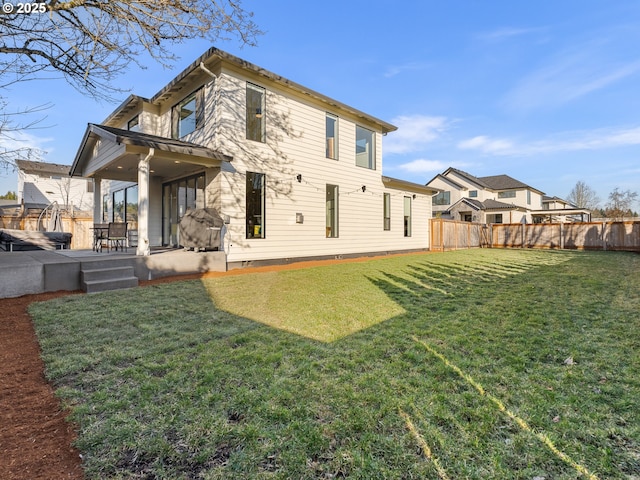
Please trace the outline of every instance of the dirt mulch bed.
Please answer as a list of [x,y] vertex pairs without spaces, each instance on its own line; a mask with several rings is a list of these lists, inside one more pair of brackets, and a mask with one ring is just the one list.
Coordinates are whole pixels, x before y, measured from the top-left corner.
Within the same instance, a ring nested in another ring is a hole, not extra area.
[[[61,296],[83,293],[79,292],[60,291],[5,299],[0,299],[0,436],[0,480],[40,480],[66,479],[79,480],[84,479],[80,453],[72,444],[76,437],[74,427],[65,420],[68,413],[61,410],[60,401],[54,396],[54,390],[44,376],[44,365],[40,356],[40,350],[31,318],[27,312],[28,304],[37,301],[45,301]],[[249,268],[220,273],[214,272],[199,275],[187,275],[140,282],[140,286],[190,279],[294,269],[338,263],[363,262],[373,257],[351,259],[311,261],[284,265]]]

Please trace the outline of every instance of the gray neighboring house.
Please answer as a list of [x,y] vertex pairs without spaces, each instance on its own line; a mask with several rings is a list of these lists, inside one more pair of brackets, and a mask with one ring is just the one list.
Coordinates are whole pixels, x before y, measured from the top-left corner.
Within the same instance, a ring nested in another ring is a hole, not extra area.
[[436,176],[425,185],[441,190],[433,199],[432,216],[463,221],[483,223],[529,223],[589,221],[590,213],[556,197],[548,197],[541,191],[507,175],[498,175],[478,177],[454,168],[449,168]]

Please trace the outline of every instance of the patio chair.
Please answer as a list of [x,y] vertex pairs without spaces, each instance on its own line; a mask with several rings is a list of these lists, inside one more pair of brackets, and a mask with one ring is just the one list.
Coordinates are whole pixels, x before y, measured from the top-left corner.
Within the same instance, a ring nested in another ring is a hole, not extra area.
[[110,222],[108,228],[107,241],[109,246],[109,250],[115,248],[116,252],[119,248],[127,250],[127,222]]

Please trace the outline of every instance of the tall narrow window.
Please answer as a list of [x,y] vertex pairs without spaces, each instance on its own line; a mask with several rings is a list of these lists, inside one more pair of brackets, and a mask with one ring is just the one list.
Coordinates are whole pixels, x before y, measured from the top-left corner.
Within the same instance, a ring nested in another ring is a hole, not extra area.
[[374,136],[374,132],[356,125],[356,165],[364,168],[375,169],[375,159]]
[[339,193],[337,185],[332,185],[326,184],[326,238],[338,238],[338,199]]
[[404,237],[411,237],[412,233],[412,215],[411,211],[412,207],[411,202],[411,197],[405,196],[404,199]]
[[265,174],[251,172],[247,172],[246,181],[246,238],[265,238]]
[[527,204],[530,205],[531,203],[531,191],[529,190],[526,191],[527,199]]
[[265,142],[266,125],[265,120],[266,96],[264,88],[248,83],[247,82],[246,93],[246,138],[250,140]]
[[383,198],[383,228],[386,232],[391,229],[390,217],[391,197],[390,193],[384,193]]
[[330,114],[326,114],[326,157],[332,159],[338,159],[338,117]]
[[200,89],[190,94],[175,106],[172,108],[172,138],[181,138],[201,127],[204,123],[204,88]]

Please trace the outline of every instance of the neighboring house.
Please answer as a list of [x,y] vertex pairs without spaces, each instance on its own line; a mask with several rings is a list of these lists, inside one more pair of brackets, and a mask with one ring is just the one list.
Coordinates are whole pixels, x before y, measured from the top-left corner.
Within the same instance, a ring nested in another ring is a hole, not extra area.
[[582,209],[571,203],[556,196],[552,197],[544,195],[542,201],[542,212],[534,212],[534,223],[540,223],[563,222],[587,222],[591,221],[591,211]]
[[383,176],[382,137],[397,127],[213,47],[150,99],[132,95],[101,124],[89,124],[72,167],[71,175],[94,178],[96,199],[94,220],[138,222],[138,255],[147,255],[152,246],[180,246],[178,223],[188,209],[215,208],[227,222],[223,245],[230,266],[266,261],[429,249],[431,200],[437,189]]
[[[566,202],[561,205],[561,199],[546,197],[543,192],[507,175],[476,177],[466,172],[453,168],[449,168],[441,174],[437,175],[426,184],[430,187],[439,189],[440,193],[433,197],[433,216],[458,220],[483,223],[539,223],[551,219],[555,221],[573,221],[575,215],[588,215],[588,211],[576,208]],[[558,208],[568,206],[572,208]]]
[[23,203],[26,207],[43,208],[56,201],[60,207],[64,208],[88,211],[93,211],[93,180],[84,178],[73,178],[69,176],[70,166],[51,163],[23,160],[15,160],[18,168],[18,180],[17,203]]

